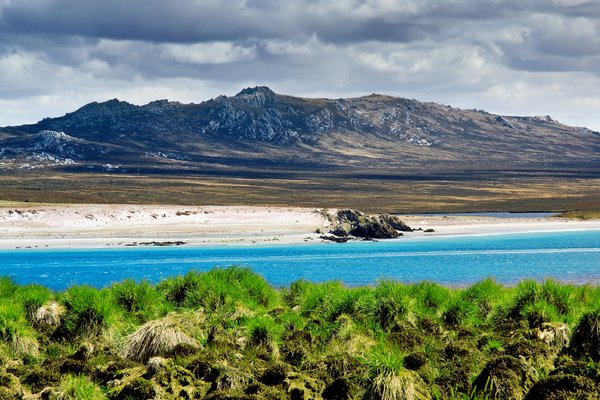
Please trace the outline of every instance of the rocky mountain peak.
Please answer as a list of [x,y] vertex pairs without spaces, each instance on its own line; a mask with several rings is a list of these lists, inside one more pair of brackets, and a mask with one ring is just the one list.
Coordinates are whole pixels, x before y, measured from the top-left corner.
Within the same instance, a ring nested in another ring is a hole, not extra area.
[[235,100],[240,100],[245,103],[251,106],[259,108],[267,105],[275,100],[276,94],[269,88],[265,86],[258,86],[251,88],[246,88],[241,91],[234,96]]
[[258,95],[262,95],[266,96],[271,97],[275,96],[275,92],[270,89],[269,87],[265,86],[257,86],[253,87],[243,88],[240,92],[235,95],[235,97],[253,96]]
[[[125,164],[124,154],[143,163],[146,158],[154,163],[158,159],[147,155],[161,154],[160,160],[193,160],[203,154],[228,160],[234,155],[243,158],[266,154],[267,159],[283,157],[287,160],[301,159],[305,162],[328,163],[346,165],[349,158],[360,165],[381,166],[391,164],[414,168],[423,160],[436,165],[442,160],[459,164],[486,159],[489,165],[519,165],[527,163],[545,165],[549,162],[564,162],[598,159],[598,134],[586,129],[569,127],[546,117],[501,116],[477,110],[464,110],[442,105],[377,94],[347,99],[302,98],[277,94],[267,86],[257,86],[242,90],[234,96],[222,96],[196,104],[183,104],[162,99],[140,106],[115,99],[100,103],[94,102],[62,117],[45,119],[36,124],[4,128],[5,140],[0,135],[0,150],[4,148],[4,155],[49,154],[59,159],[71,158],[75,160],[101,157],[103,165],[109,156],[111,163]],[[88,151],[91,145],[97,150]]]

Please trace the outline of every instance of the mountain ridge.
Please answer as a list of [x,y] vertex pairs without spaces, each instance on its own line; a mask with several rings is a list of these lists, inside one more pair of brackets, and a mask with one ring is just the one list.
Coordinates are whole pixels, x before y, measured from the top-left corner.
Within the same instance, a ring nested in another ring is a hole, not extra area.
[[[278,94],[263,85],[242,90],[234,96],[221,96],[198,103],[185,104],[176,101],[158,100],[139,106],[115,99],[89,103],[61,117],[44,119],[34,124],[0,128],[0,168],[54,167],[58,168],[97,167],[107,164],[119,164],[135,170],[151,164],[167,170],[174,167],[194,170],[227,163],[234,165],[279,165],[284,166],[311,165],[315,168],[341,167],[401,171],[407,170],[428,172],[447,168],[473,170],[484,168],[511,168],[515,166],[533,166],[542,168],[600,161],[599,133],[586,128],[570,127],[548,117],[504,116],[477,110],[465,110],[435,103],[377,94],[344,99],[306,98]],[[45,149],[31,147],[42,132],[56,132],[55,137],[61,139],[60,133],[79,140],[68,165],[43,161],[40,152],[63,161],[66,157],[56,146]]]

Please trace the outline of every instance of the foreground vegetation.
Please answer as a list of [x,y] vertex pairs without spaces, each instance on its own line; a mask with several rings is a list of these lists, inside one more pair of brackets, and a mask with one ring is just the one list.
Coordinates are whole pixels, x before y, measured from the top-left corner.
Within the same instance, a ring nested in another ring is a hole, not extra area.
[[348,288],[337,282],[315,283],[297,281],[288,288],[275,289],[247,268],[228,268],[167,279],[156,285],[128,280],[100,289],[77,285],[57,294],[37,285],[19,286],[7,277],[0,279],[0,398],[87,399],[195,398],[226,399],[595,399],[600,398],[600,288],[593,286],[572,286],[549,281],[542,283],[527,280],[514,287],[504,287],[489,279],[463,289],[452,289],[428,282],[410,285],[384,280],[372,287]]

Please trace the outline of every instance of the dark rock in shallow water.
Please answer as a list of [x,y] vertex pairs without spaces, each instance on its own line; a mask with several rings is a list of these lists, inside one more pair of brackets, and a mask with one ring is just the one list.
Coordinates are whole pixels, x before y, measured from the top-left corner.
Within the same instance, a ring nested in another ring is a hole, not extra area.
[[350,239],[346,236],[341,236],[327,235],[324,235],[320,236],[320,239],[334,242],[339,243],[345,243]]
[[373,239],[380,239],[395,238],[399,236],[398,232],[395,231],[392,227],[385,223],[379,220],[375,219],[371,219],[363,223],[360,223],[350,231],[351,235],[358,237]]

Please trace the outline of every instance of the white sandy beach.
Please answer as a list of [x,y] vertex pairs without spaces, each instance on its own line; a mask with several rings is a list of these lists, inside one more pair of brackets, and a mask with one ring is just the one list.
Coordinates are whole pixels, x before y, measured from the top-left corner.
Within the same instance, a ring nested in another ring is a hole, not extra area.
[[[27,248],[95,248],[137,245],[150,242],[183,242],[187,245],[213,245],[269,243],[312,243],[321,241],[317,229],[326,232],[330,224],[322,210],[303,208],[232,206],[202,206],[86,205],[44,205],[27,207],[0,207],[0,249]],[[546,231],[600,229],[600,221],[579,221],[555,218],[508,219],[488,217],[462,216],[433,216],[403,215],[402,219],[412,228],[435,229],[434,233],[414,232],[406,236],[445,235],[478,235]]]
[[435,233],[430,233],[427,235],[481,235],[500,234],[542,232],[586,230],[600,230],[600,220],[578,220],[554,217],[536,218],[504,218],[473,216],[433,216],[403,215],[399,217],[413,228],[434,229]]

